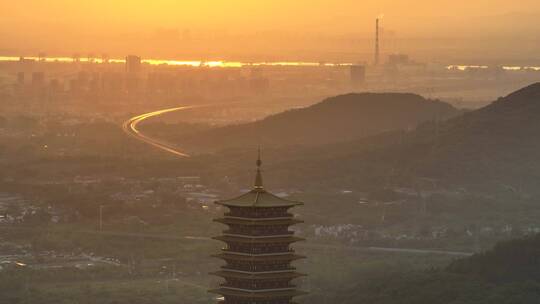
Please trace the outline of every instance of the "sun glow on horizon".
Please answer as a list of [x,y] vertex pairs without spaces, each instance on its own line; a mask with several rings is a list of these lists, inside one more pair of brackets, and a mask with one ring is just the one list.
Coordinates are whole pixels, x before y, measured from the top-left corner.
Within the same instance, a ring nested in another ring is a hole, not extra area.
[[[146,64],[153,65],[185,66],[198,67],[205,67],[238,68],[248,66],[301,66],[306,67],[329,66],[349,66],[353,63],[327,63],[286,61],[266,62],[245,62],[220,60],[204,61],[190,60],[186,61],[180,60],[156,59],[142,59],[141,62]],[[78,62],[87,63],[96,63],[100,64],[107,63],[125,63],[125,59],[109,59],[105,60],[101,58],[79,58],[77,59],[69,57],[44,57],[30,56],[26,57],[6,56],[0,56],[0,62],[13,62],[26,60],[30,61],[52,63],[74,63]]]

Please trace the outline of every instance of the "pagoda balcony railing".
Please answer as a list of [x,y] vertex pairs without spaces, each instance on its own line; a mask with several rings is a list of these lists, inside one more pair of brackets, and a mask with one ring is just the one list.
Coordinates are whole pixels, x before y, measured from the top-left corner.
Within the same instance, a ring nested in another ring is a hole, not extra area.
[[231,229],[223,231],[224,234],[229,235],[247,236],[251,236],[258,237],[256,236],[265,237],[272,237],[285,236],[289,236],[294,234],[294,231],[287,231],[289,230],[281,231],[260,231],[246,230],[242,231],[235,229],[234,230]]
[[233,272],[237,273],[254,275],[263,274],[268,274],[287,273],[294,272],[296,269],[297,268],[291,267],[288,269],[282,270],[262,271],[247,271],[229,268],[222,266],[221,268],[229,272]]
[[231,212],[227,212],[223,214],[227,217],[245,219],[255,218],[260,219],[289,219],[294,217],[294,215],[290,213],[277,213],[259,214],[245,213]]
[[284,289],[293,289],[297,287],[296,285],[290,284],[238,284],[223,283],[219,285],[222,287],[231,288],[233,288],[251,290],[265,290]]
[[296,270],[296,268],[291,266],[279,267],[280,268],[272,267],[242,267],[237,265],[233,266],[229,265],[224,265],[226,266],[222,266],[222,269],[229,270],[236,270],[240,271],[257,273],[258,272],[264,273],[265,272],[275,272],[292,271]]
[[247,292],[267,292],[282,291],[293,290],[297,287],[291,286],[292,287],[272,288],[263,288],[261,289],[245,288],[233,286],[223,286],[223,284],[222,283],[221,287],[232,290],[235,290]]
[[249,254],[270,254],[287,253],[291,253],[295,252],[294,249],[290,248],[267,248],[259,250],[255,250],[252,248],[232,248],[228,247],[221,250],[224,252],[235,252]]
[[244,263],[229,263],[223,266],[229,267],[233,269],[240,269],[248,271],[262,271],[283,270],[287,270],[292,265],[289,263],[276,263],[272,264],[261,262],[248,262]]
[[283,252],[284,251],[269,253],[250,253],[234,251],[229,250],[225,248],[221,250],[223,251],[221,252],[225,253],[242,256],[277,256],[288,255],[296,252],[292,249],[288,249],[287,251]]

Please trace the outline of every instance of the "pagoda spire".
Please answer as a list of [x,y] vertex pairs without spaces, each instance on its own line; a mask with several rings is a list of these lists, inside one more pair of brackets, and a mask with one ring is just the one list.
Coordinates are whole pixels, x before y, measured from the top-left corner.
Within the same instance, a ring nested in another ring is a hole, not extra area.
[[263,189],[263,183],[262,176],[260,168],[262,164],[261,157],[261,150],[259,146],[258,151],[258,157],[256,163],[257,168],[254,186],[255,189]]

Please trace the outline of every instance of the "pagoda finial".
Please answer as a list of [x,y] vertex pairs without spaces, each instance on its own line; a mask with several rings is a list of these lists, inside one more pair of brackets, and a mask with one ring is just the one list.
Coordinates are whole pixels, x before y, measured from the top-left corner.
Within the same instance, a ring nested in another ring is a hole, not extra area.
[[258,151],[258,157],[256,163],[257,168],[255,182],[254,187],[257,189],[261,189],[263,188],[263,184],[261,171],[260,168],[262,164],[261,157],[261,150],[259,146]]

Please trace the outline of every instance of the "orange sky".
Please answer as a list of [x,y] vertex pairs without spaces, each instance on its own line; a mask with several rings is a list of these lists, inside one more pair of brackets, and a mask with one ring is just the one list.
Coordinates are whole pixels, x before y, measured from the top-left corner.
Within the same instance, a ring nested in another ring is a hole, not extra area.
[[208,39],[216,38],[217,44],[223,35],[252,35],[256,33],[286,32],[301,35],[307,33],[333,36],[356,35],[361,38],[371,38],[374,17],[384,13],[384,27],[399,38],[477,37],[482,39],[501,36],[534,36],[540,32],[540,0],[505,1],[501,0],[474,0],[464,1],[434,0],[430,1],[420,0],[332,0],[228,0],[175,0],[130,1],[100,0],[85,1],[67,0],[17,0],[0,4],[0,50],[49,49],[55,50],[62,44],[71,50],[79,49],[84,50],[91,46],[96,50],[126,51],[137,50],[140,44],[135,37],[152,37],[161,33],[165,36],[176,29],[182,36],[188,29],[190,34],[201,35]]

